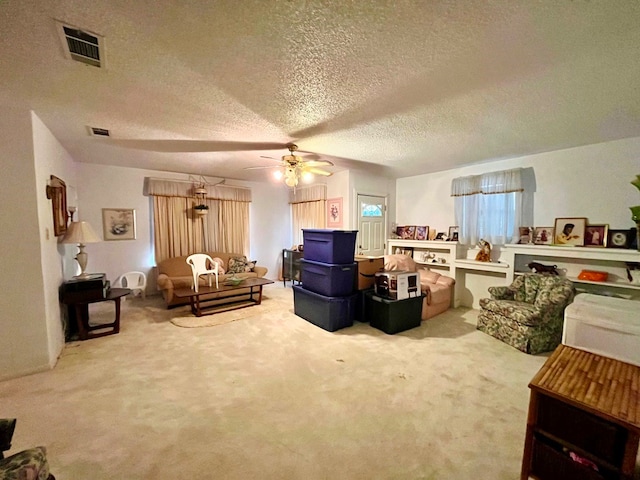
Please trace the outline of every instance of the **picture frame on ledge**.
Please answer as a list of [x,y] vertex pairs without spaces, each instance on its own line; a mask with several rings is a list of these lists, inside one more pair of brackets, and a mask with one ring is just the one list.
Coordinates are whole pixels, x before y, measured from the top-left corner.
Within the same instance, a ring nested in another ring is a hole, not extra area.
[[136,240],[136,233],[135,210],[131,209],[102,208],[103,230],[103,237],[105,241],[118,240]]
[[590,224],[586,226],[585,235],[585,247],[605,248],[608,240],[607,236],[608,232],[608,224]]
[[428,240],[429,234],[429,227],[427,226],[417,226],[416,229],[415,236],[415,240],[421,240],[423,241]]
[[457,242],[459,237],[459,226],[450,226],[448,232],[447,242],[448,241],[450,241]]
[[554,245],[569,246],[584,246],[586,225],[587,225],[587,221],[586,217],[566,217],[562,218],[556,218],[554,226]]
[[534,240],[534,244],[539,245],[549,245],[553,244],[554,238],[554,227],[535,227],[534,232],[533,238]]
[[616,248],[627,249],[631,247],[632,239],[633,238],[631,234],[635,235],[635,229],[609,229],[607,233],[607,240],[606,247],[611,248]]

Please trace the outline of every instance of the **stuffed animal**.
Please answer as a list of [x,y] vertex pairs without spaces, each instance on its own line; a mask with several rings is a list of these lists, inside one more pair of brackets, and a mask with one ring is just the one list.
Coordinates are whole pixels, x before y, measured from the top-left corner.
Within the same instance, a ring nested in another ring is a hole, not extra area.
[[540,274],[548,273],[554,275],[559,275],[557,269],[557,265],[544,265],[536,262],[532,262],[526,265],[535,273],[542,273]]
[[491,262],[491,244],[487,241],[481,238],[477,244],[480,249],[475,258],[476,261],[485,262]]

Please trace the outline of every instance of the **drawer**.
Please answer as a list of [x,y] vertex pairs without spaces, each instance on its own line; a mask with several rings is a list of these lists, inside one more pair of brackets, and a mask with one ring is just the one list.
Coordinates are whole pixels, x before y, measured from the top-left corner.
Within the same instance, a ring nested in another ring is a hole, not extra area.
[[584,411],[566,404],[553,398],[543,395],[539,395],[538,416],[536,428],[572,444],[616,466],[621,466],[627,437],[627,432],[624,428]]
[[569,452],[563,450],[561,446],[538,436],[533,438],[533,452],[532,454],[530,475],[540,480],[611,480],[620,478],[615,473],[599,467],[598,471],[572,460],[569,456]]

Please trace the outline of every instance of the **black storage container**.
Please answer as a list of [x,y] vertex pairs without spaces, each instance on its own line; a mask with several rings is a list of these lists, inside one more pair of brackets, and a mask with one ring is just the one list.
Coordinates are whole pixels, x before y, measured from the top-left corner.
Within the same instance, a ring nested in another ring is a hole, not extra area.
[[334,331],[351,326],[353,325],[356,307],[356,294],[340,297],[330,297],[312,292],[298,285],[293,285],[294,299],[294,313],[304,319],[315,325],[328,331]]
[[319,229],[303,229],[303,238],[304,246],[303,251],[305,260],[320,262],[331,264],[344,264],[354,262],[356,237],[358,231],[335,230]]
[[393,300],[382,298],[369,291],[365,292],[365,315],[372,326],[388,334],[394,334],[406,330],[420,326],[423,300],[422,296],[408,298],[401,300]]
[[332,297],[350,295],[354,293],[354,285],[357,269],[356,263],[342,264],[330,264],[302,259],[301,264],[302,271],[301,276],[302,283],[305,288],[313,292]]

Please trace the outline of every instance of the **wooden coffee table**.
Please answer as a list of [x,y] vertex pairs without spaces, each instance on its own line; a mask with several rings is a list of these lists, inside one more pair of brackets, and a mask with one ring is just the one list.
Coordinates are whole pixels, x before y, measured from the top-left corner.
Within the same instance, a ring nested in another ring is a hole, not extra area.
[[[199,291],[197,292],[190,288],[177,289],[173,292],[175,296],[181,298],[189,297],[192,313],[199,317],[206,314],[211,314],[236,309],[248,307],[261,304],[262,298],[262,287],[265,285],[275,283],[271,280],[263,278],[249,278],[244,280],[238,285],[230,285],[220,282],[219,287],[199,286]],[[238,291],[248,289],[249,291],[232,293],[219,297],[204,299],[202,297],[208,295],[217,293]],[[241,297],[248,297],[243,299],[238,300]]]

